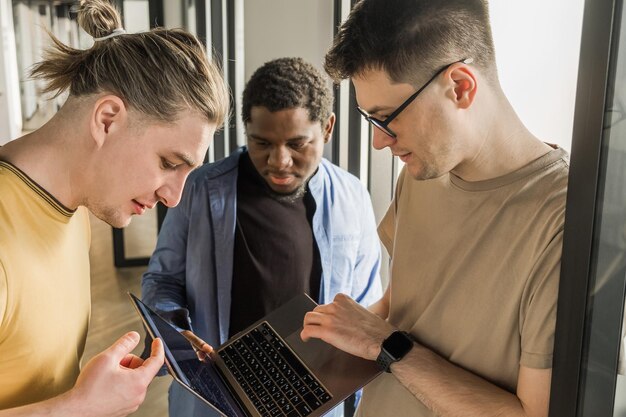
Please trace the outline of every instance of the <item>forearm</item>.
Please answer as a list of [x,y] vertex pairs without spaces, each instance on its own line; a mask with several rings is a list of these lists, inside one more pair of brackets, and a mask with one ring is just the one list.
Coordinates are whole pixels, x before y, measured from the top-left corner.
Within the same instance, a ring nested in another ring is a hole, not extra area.
[[[427,407],[441,417],[547,417],[551,376],[551,369],[538,369],[520,366],[515,395],[500,388],[484,379],[453,364],[418,343],[414,343],[411,349],[401,360],[392,364],[391,369],[398,381]],[[387,317],[389,309],[390,289],[389,287],[380,302],[366,310],[344,294],[338,294],[331,304],[317,306],[314,310],[305,315],[301,336],[304,341],[314,338],[321,339],[346,352],[365,359],[374,360],[379,356],[383,343],[396,329],[386,320],[377,314],[383,312]]]
[[85,414],[80,412],[73,398],[71,391],[50,399],[36,403],[26,405],[6,410],[0,410],[0,417],[46,417],[61,416],[66,417],[81,416]]
[[154,309],[162,311],[169,311],[182,308],[186,308],[186,295],[184,279],[176,276],[159,273],[153,273],[149,271],[144,274],[142,281],[142,301]]
[[403,360],[393,364],[391,368],[394,375],[409,391],[427,407],[441,417],[538,417],[544,414],[528,414],[517,396],[492,384],[484,379],[449,362],[423,346],[416,344]]

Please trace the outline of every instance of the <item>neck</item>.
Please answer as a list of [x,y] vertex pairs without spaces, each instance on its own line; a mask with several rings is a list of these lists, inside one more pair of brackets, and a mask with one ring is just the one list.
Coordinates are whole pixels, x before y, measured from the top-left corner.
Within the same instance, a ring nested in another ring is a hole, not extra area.
[[39,129],[8,143],[0,149],[0,159],[9,162],[21,170],[40,186],[57,199],[61,204],[70,209],[76,209],[80,204],[82,200],[80,181],[81,177],[80,161],[84,160],[80,137],[81,126],[76,126],[74,121],[70,122],[57,113],[52,119]]
[[472,143],[474,144],[466,159],[456,166],[451,172],[467,181],[478,181],[492,179],[515,171],[554,149],[533,136],[523,124],[502,92],[489,97],[487,103],[483,105],[483,109],[477,109],[478,113],[483,115],[474,126]]

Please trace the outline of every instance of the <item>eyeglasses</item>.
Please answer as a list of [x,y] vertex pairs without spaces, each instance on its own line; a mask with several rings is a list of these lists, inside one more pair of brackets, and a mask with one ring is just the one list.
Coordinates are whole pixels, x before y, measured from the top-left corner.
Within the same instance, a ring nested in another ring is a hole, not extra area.
[[375,127],[379,129],[392,138],[396,138],[397,136],[388,126],[406,107],[410,105],[425,88],[442,73],[452,65],[458,63],[471,64],[474,60],[471,58],[465,58],[465,59],[454,62],[443,67],[436,72],[426,83],[407,99],[383,121],[371,116],[357,105],[357,109],[364,118]]

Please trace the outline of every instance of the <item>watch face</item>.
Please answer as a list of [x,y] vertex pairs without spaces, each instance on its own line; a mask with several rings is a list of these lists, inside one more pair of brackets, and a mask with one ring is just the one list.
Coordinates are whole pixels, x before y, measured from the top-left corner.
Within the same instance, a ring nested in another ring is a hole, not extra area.
[[413,343],[409,336],[404,333],[400,331],[396,331],[383,341],[382,348],[387,352],[395,359],[400,359],[410,351],[413,346]]

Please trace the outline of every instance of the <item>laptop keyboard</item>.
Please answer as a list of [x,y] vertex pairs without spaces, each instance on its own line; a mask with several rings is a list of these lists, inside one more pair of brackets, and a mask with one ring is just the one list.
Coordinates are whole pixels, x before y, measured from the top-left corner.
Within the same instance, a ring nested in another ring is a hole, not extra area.
[[228,368],[239,383],[248,397],[263,417],[302,417],[307,416],[331,399],[331,395],[325,390],[317,379],[313,376],[266,322],[263,322],[240,338],[220,351],[219,354]]

